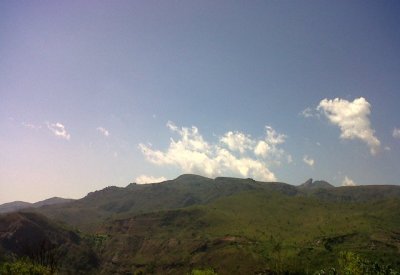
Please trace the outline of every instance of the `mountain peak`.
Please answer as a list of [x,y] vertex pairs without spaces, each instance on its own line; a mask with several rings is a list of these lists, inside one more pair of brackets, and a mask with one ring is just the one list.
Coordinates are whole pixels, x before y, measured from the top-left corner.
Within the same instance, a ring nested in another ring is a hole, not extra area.
[[297,187],[304,190],[305,189],[311,190],[312,189],[327,189],[334,188],[334,186],[327,182],[322,180],[313,181],[313,179],[311,178],[307,180],[307,181]]

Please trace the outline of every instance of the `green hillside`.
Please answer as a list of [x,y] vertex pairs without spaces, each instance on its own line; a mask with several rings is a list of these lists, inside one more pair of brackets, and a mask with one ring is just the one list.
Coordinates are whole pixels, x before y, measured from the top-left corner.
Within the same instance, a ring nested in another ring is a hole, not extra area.
[[[61,205],[51,205],[34,209],[42,214],[14,213],[0,216],[0,274],[2,267],[1,263],[28,266],[36,263],[34,257],[17,248],[28,245],[32,247],[31,236],[38,236],[53,247],[62,247],[63,258],[56,267],[57,274],[181,274],[200,273],[205,270],[219,274],[311,274],[334,269],[341,274],[376,274],[377,270],[383,274],[397,274],[394,270],[400,270],[400,186],[378,186],[334,187],[323,181],[308,182],[298,187],[282,183],[270,183],[258,182],[251,179],[221,178],[211,179],[194,175],[182,175],[176,179],[157,184],[139,185],[133,183],[124,188],[110,187],[90,193],[85,198]],[[33,263],[18,262],[26,255]]]
[[283,183],[270,183],[258,182],[251,179],[222,178],[211,179],[195,175],[183,175],[175,179],[161,183],[143,185],[139,185],[132,183],[124,188],[112,186],[101,190],[90,193],[82,199],[67,204],[44,207],[37,210],[41,213],[51,218],[58,220],[85,231],[93,231],[106,220],[112,220],[117,218],[128,217],[138,214],[161,210],[166,210],[187,207],[193,205],[206,204],[219,198],[251,190],[275,190],[287,194],[294,195],[298,192],[296,187]]
[[266,191],[251,191],[220,199],[208,205],[177,210],[144,214],[129,219],[119,220],[104,226],[100,233],[110,236],[105,243],[102,255],[104,263],[114,261],[116,265],[103,267],[105,273],[114,272],[115,266],[119,272],[131,272],[138,269],[148,273],[150,268],[158,273],[183,274],[193,268],[212,268],[220,274],[254,274],[258,272],[278,271],[287,271],[304,273],[318,270],[327,267],[337,266],[337,259],[341,251],[353,251],[370,259],[400,267],[399,253],[400,245],[400,200],[396,199],[371,203],[347,203],[327,202],[301,197],[294,197]]

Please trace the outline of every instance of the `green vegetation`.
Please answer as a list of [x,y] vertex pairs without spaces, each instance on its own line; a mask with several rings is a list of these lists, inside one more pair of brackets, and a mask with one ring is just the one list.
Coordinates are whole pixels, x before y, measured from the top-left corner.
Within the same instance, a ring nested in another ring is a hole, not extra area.
[[189,274],[192,275],[217,275],[217,273],[212,269],[195,269]]
[[[93,274],[313,274],[395,274],[400,268],[400,188],[392,186],[351,188],[347,189],[328,186],[326,182],[315,182],[311,185],[304,185],[299,189],[283,183],[262,183],[247,179],[220,178],[213,180],[191,175],[187,175],[166,183],[144,186],[130,185],[125,188],[111,188],[93,193],[82,200],[75,201],[64,209],[54,206],[38,209],[43,213],[65,223],[62,227],[39,215],[23,214],[0,218],[0,229],[14,220],[13,224],[20,226],[22,232],[38,232],[39,236],[54,236],[47,241],[53,244],[58,243],[58,255],[63,255],[58,262],[58,273]],[[13,249],[17,245],[7,246],[7,240],[0,237],[0,248],[24,256],[30,256]],[[68,229],[70,222],[76,230]]]
[[322,270],[315,273],[315,275],[322,275],[326,274],[333,275],[339,274],[348,275],[396,275],[400,274],[400,272],[393,269],[390,265],[386,265],[378,262],[372,262],[352,252],[341,252],[339,256],[338,263],[338,269],[332,268],[326,270]]
[[0,263],[0,275],[48,275],[53,274],[52,270],[48,267],[35,263],[34,263],[28,259],[20,259],[15,261],[11,262]]
[[261,191],[250,191],[219,199],[206,205],[188,207],[183,209],[156,212],[137,215],[132,218],[118,220],[103,227],[103,233],[109,232],[111,236],[105,245],[106,249],[102,256],[108,262],[116,256],[108,251],[115,251],[117,246],[122,255],[128,254],[129,258],[118,258],[120,271],[125,270],[123,264],[129,262],[129,267],[147,265],[157,257],[157,265],[153,267],[160,272],[167,270],[182,272],[191,264],[198,266],[210,266],[219,274],[242,274],[252,272],[313,272],[328,266],[337,267],[337,259],[342,251],[352,251],[360,254],[371,260],[380,258],[383,263],[394,265],[398,270],[400,265],[398,247],[400,247],[398,230],[400,226],[400,200],[396,199],[366,203],[325,202],[307,197],[283,195],[277,192]]

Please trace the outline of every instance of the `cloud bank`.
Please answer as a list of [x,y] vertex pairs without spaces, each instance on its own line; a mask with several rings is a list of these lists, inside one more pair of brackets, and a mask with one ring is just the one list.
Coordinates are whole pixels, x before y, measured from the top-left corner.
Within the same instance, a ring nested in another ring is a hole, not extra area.
[[46,123],[48,128],[55,136],[68,140],[70,140],[70,135],[66,130],[64,125],[58,122],[54,123]]
[[317,110],[322,112],[329,120],[332,124],[337,125],[341,131],[340,139],[359,139],[368,145],[371,154],[374,155],[379,151],[381,143],[375,135],[375,131],[371,128],[371,124],[368,116],[372,112],[370,111],[371,105],[365,98],[361,97],[351,102],[344,99],[336,98],[332,100],[330,99],[324,99],[318,104]]
[[272,164],[280,164],[282,159],[290,159],[283,149],[279,148],[279,145],[285,142],[286,136],[278,133],[272,128],[266,125],[265,132],[265,137],[260,140],[254,139],[249,135],[238,131],[225,133],[216,143],[210,143],[204,140],[197,127],[193,126],[191,128],[183,127],[179,128],[172,122],[168,122],[167,127],[174,133],[178,135],[178,140],[171,139],[169,146],[165,151],[155,150],[149,145],[139,144],[139,148],[148,161],[157,165],[171,165],[179,168],[185,173],[195,173],[211,177],[226,175],[231,175],[243,177],[251,177],[259,180],[270,181],[275,181],[276,177],[274,173],[270,171],[269,166]]

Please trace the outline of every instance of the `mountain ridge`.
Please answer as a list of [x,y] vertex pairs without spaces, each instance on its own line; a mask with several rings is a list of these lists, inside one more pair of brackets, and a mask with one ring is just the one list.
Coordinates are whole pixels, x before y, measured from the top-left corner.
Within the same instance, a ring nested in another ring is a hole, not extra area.
[[58,197],[53,197],[46,199],[33,203],[26,202],[22,201],[16,201],[5,203],[0,205],[0,213],[7,213],[21,210],[29,208],[37,208],[49,205],[61,204],[71,202],[75,200],[73,199],[69,199]]
[[[70,274],[79,274],[78,270],[93,270],[93,274],[190,274],[192,268],[213,268],[219,274],[278,274],[280,265],[293,274],[302,274],[311,267],[315,271],[325,267],[334,266],[341,252],[351,250],[399,267],[400,227],[400,186],[365,186],[317,188],[311,184],[327,186],[323,181],[307,181],[306,188],[278,182],[261,182],[248,178],[219,177],[214,179],[187,174],[165,182],[142,185],[132,183],[124,187],[111,186],[90,193],[81,199],[62,204],[45,205],[37,208],[30,208],[21,212],[0,215],[0,249],[12,254],[19,238],[22,243],[32,245],[27,235],[15,234],[15,228],[22,232],[34,231],[40,236],[52,235],[61,237],[60,241],[66,244],[68,259],[63,265]],[[75,257],[73,251],[80,251],[85,258]],[[61,236],[68,236],[81,240],[77,243]],[[14,236],[12,246],[7,243],[8,236]],[[16,217],[11,220],[4,217]]]
[[[361,200],[367,200],[362,197],[377,198],[390,197],[390,192],[394,192],[393,196],[400,196],[400,187],[397,185],[374,185],[344,186],[335,187],[326,181],[310,179],[299,185],[293,185],[282,182],[269,182],[257,181],[251,178],[220,177],[210,178],[194,174],[183,174],[174,179],[156,183],[143,184],[131,183],[124,187],[108,186],[102,189],[90,192],[81,199],[67,199],[58,197],[54,197],[33,203],[17,201],[5,203],[0,205],[0,213],[5,213],[30,208],[50,207],[62,204],[67,206],[73,203],[80,205],[85,204],[85,202],[94,201],[103,199],[118,200],[122,198],[126,199],[131,195],[135,193],[144,193],[148,194],[154,192],[159,193],[166,192],[171,195],[171,192],[176,191],[182,196],[186,195],[188,199],[182,198],[183,204],[178,203],[173,207],[186,206],[191,204],[207,202],[220,196],[217,193],[222,192],[223,196],[246,190],[261,189],[268,189],[284,193],[288,195],[310,195],[315,196],[321,199],[338,200],[350,200],[356,197],[355,193],[360,192],[364,194],[356,199]],[[201,193],[202,198],[194,198]],[[113,208],[111,204],[103,208]],[[121,206],[120,208],[121,212],[125,206]],[[374,189],[377,193],[372,195]],[[125,208],[130,208],[126,204]]]

